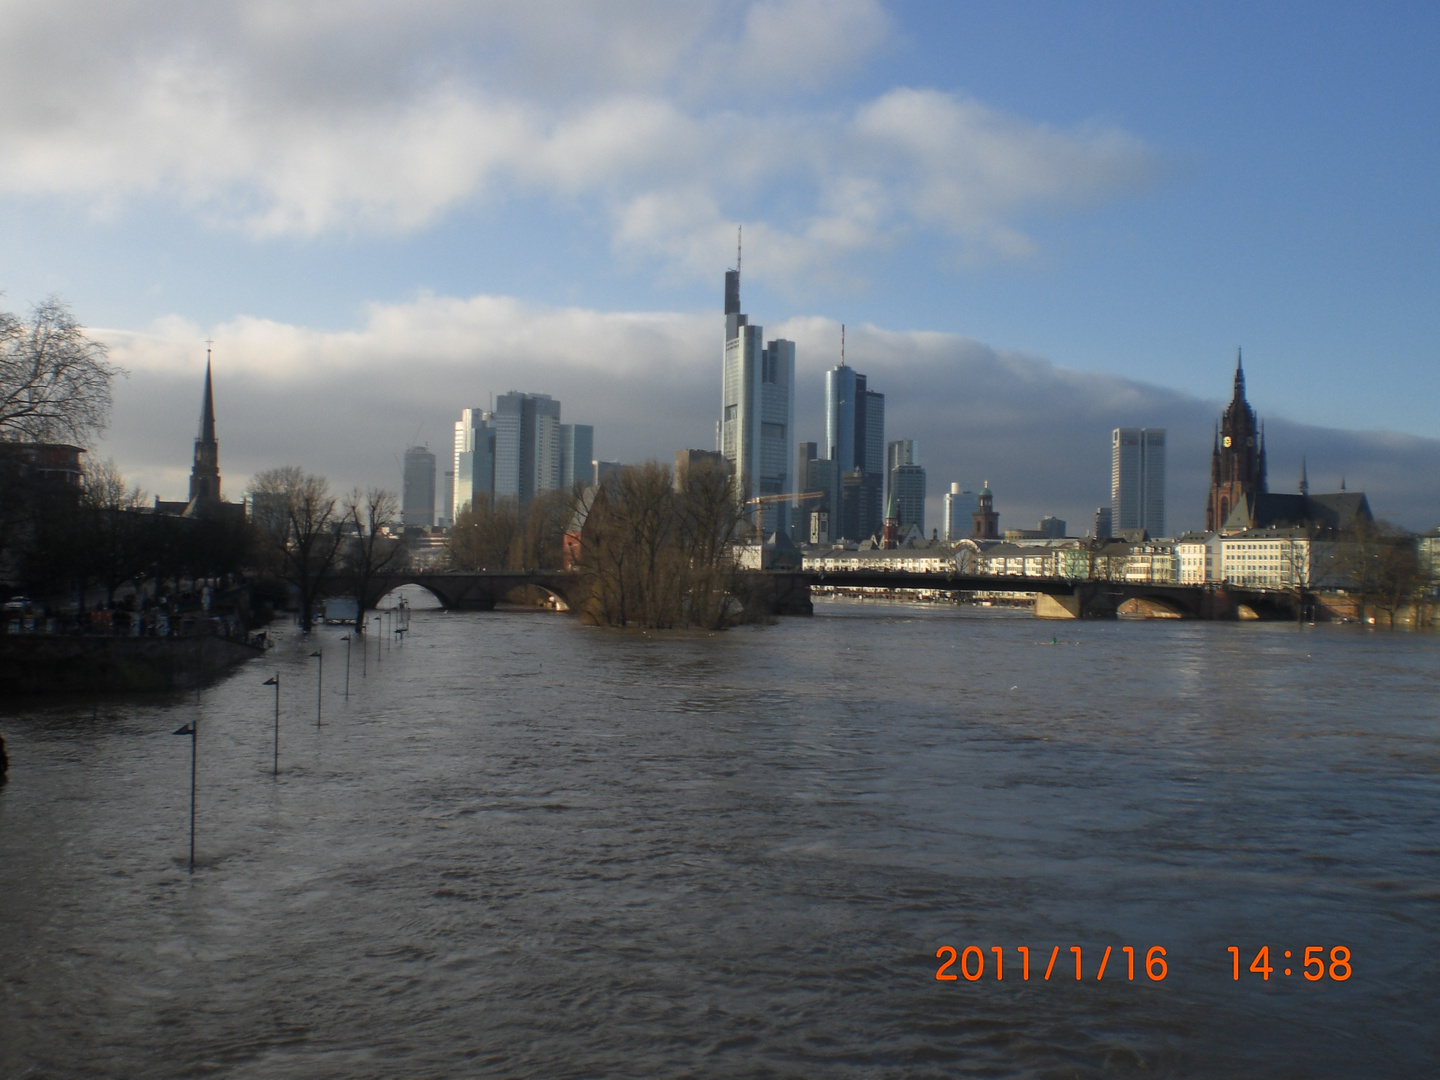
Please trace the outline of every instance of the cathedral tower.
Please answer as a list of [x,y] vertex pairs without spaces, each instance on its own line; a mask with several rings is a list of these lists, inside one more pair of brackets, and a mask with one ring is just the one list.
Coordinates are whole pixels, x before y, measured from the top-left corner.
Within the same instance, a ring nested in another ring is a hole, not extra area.
[[1246,400],[1243,367],[1238,350],[1232,401],[1226,409],[1216,433],[1212,453],[1211,481],[1206,511],[1206,530],[1212,532],[1220,531],[1237,503],[1246,495],[1267,492],[1264,436],[1255,413]]

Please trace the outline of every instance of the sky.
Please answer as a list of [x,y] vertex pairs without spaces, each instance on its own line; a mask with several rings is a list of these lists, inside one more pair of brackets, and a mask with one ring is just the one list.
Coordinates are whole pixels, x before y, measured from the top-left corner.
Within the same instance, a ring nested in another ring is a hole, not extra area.
[[93,449],[154,495],[184,497],[208,338],[213,340],[221,463],[227,497],[238,499],[255,471],[295,463],[343,488],[399,484],[403,448],[416,439],[445,455],[458,411],[514,389],[559,397],[565,421],[595,424],[597,456],[631,462],[712,444],[720,394],[723,276],[744,226],[742,302],[754,323],[797,342],[796,441],[823,441],[822,372],[836,363],[844,323],[848,360],[887,396],[887,437],[918,439],[931,491],[929,526],[950,483],[991,484],[1003,527],[1032,527],[1043,513],[1066,518],[1077,533],[1109,495],[1109,440],[1113,426],[1167,427],[1169,531],[1201,527],[1211,439],[1242,346],[1251,401],[1267,425],[1272,490],[1292,490],[1304,455],[1314,490],[1366,490],[1377,515],[1418,530],[1440,523],[1440,271],[1439,10],[1432,4],[881,3],[877,0],[506,0],[168,2],[0,0],[0,309],[16,311],[58,294],[124,369],[109,430]]

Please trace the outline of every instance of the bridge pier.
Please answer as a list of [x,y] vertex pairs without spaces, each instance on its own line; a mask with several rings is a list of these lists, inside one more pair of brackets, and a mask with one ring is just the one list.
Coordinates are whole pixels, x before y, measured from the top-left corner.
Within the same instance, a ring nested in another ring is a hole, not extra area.
[[1082,599],[1078,593],[1067,596],[1044,593],[1037,594],[1034,609],[1034,617],[1044,619],[1077,619],[1083,616]]

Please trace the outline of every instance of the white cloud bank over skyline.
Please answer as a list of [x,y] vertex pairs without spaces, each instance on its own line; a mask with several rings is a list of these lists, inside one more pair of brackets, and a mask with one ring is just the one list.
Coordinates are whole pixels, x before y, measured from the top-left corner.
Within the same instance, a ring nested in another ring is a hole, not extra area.
[[111,217],[150,196],[174,202],[214,227],[239,230],[256,239],[360,234],[405,235],[435,228],[447,214],[471,205],[540,197],[603,222],[613,249],[697,278],[714,271],[715,252],[730,250],[737,220],[754,238],[749,270],[776,281],[853,279],[858,259],[936,232],[966,259],[1025,259],[1038,249],[1022,219],[1088,206],[1149,187],[1158,172],[1155,152],[1119,127],[1093,122],[1064,130],[1011,115],[954,92],[897,85],[860,101],[815,98],[814,90],[849,77],[891,38],[890,19],[874,0],[771,0],[754,3],[462,3],[426,0],[399,6],[326,3],[297,6],[266,0],[204,5],[105,1],[65,5],[12,1],[0,39],[0,94],[17,105],[0,113],[0,195],[64,199]]
[[[511,389],[552,394],[562,402],[564,421],[595,424],[597,456],[617,461],[670,460],[676,448],[712,446],[718,406],[722,322],[715,313],[615,313],[531,306],[506,297],[421,297],[408,303],[373,305],[362,328],[328,332],[247,317],[213,328],[218,424],[226,497],[238,499],[253,472],[292,463],[328,477],[337,489],[373,484],[399,488],[400,453],[418,434],[444,463],[457,413]],[[930,526],[938,525],[938,499],[950,482],[991,483],[1006,527],[1032,527],[1043,513],[1067,518],[1073,532],[1085,533],[1093,508],[1108,502],[1110,429],[1119,425],[1168,428],[1168,498],[1171,531],[1201,526],[1212,429],[1224,402],[1200,399],[1143,382],[1059,367],[1041,358],[997,350],[960,335],[850,326],[846,358],[887,396],[886,438],[918,438],[930,479]],[[131,375],[117,386],[115,416],[97,457],[113,455],[127,476],[166,498],[184,494],[204,364],[203,329],[173,318],[140,332],[94,330]],[[1304,425],[1264,401],[1253,401],[1267,423],[1272,490],[1292,490],[1304,454],[1315,490],[1333,490],[1344,475],[1351,490],[1366,490],[1377,514],[1418,530],[1440,521],[1440,495],[1428,479],[1440,473],[1440,441],[1386,432],[1343,431]],[[797,317],[764,330],[797,341],[797,429],[791,441],[823,440],[822,373],[838,360],[839,325],[826,318]],[[1217,397],[1229,389],[1233,358],[1215,357]]]

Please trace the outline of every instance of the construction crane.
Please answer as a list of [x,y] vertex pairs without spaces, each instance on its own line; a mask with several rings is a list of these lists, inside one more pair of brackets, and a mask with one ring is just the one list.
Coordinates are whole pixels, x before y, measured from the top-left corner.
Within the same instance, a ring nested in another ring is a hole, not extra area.
[[763,547],[763,510],[765,505],[784,502],[803,502],[823,497],[824,491],[812,491],[810,492],[761,495],[746,500],[745,506],[756,506],[755,520],[756,524],[756,542]]

